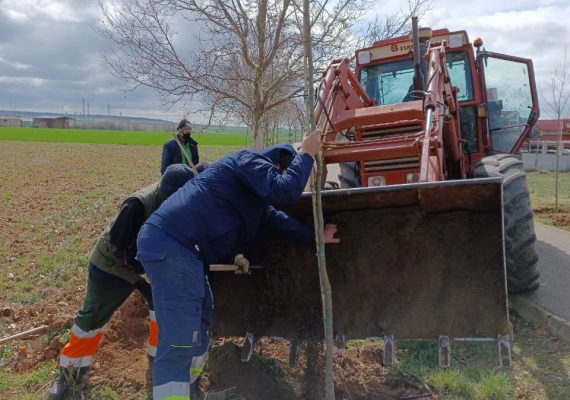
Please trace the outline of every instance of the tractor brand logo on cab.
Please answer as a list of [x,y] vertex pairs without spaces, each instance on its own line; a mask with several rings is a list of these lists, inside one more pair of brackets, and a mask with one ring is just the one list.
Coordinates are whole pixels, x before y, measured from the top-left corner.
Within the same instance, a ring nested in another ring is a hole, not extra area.
[[412,44],[407,44],[403,45],[393,44],[392,46],[391,44],[390,50],[393,52],[400,52],[412,50],[413,46]]

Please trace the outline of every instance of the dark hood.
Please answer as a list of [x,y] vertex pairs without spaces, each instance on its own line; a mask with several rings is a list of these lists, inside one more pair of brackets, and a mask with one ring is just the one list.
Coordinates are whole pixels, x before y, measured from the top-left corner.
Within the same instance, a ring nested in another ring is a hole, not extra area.
[[280,158],[282,152],[288,152],[291,156],[291,160],[295,157],[297,153],[295,149],[292,145],[288,144],[277,144],[262,150],[258,153],[270,159],[274,163],[272,164],[278,165]]

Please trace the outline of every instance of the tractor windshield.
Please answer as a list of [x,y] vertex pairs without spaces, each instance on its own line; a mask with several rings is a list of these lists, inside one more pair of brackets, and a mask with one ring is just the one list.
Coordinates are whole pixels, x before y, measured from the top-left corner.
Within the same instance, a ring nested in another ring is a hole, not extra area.
[[412,85],[414,69],[412,60],[405,60],[363,68],[360,75],[360,83],[365,89],[369,97],[376,100],[378,104],[391,104],[414,100],[416,99],[409,98],[408,93]]
[[[418,100],[408,94],[413,88],[413,74],[414,72],[412,60],[404,60],[394,62],[362,68],[360,75],[360,82],[367,92],[368,96],[376,100],[378,104],[392,104],[416,100]],[[471,76],[466,54],[463,52],[451,52],[446,54],[447,67],[451,78],[452,84],[457,87],[459,91],[457,96],[459,101],[464,101],[472,99],[473,95]]]

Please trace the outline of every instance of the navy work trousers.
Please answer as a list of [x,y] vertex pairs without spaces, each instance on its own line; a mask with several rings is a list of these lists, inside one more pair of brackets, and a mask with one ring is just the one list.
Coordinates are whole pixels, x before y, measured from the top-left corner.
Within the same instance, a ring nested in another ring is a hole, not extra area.
[[157,352],[153,366],[153,399],[184,398],[190,394],[190,385],[203,370],[205,357],[209,344],[209,330],[212,322],[213,302],[211,290],[204,269],[203,262],[197,249],[185,246],[155,226],[145,223],[139,233],[137,244],[138,250],[137,258],[142,264],[151,283],[154,307],[159,328]]

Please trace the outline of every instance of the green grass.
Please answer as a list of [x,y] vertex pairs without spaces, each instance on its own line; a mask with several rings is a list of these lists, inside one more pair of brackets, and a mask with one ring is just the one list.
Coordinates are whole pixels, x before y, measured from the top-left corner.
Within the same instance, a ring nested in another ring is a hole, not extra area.
[[[26,128],[0,127],[0,140],[13,141],[52,142],[79,143],[117,144],[134,145],[162,145],[168,140],[172,138],[172,134],[168,132],[128,131],[96,130],[70,129]],[[246,138],[244,134],[238,133],[206,133],[201,135],[197,134],[193,135],[200,145],[241,146],[246,146]]]
[[[10,361],[14,353],[14,346],[15,345],[11,344],[0,345],[0,367],[1,367],[6,364]],[[0,391],[2,390],[1,381],[0,379]]]
[[436,341],[400,341],[398,347],[397,362],[389,371],[394,381],[406,379],[406,372],[410,372],[419,377],[435,389],[441,399],[452,400],[504,400],[511,399],[515,389],[515,385],[509,375],[507,370],[496,370],[497,357],[496,348],[496,343],[472,343],[452,342],[452,366],[448,369],[442,369],[438,367],[438,349]]
[[110,386],[108,385],[104,385],[99,391],[99,398],[102,400],[120,400],[121,398],[117,392]]
[[[555,173],[551,171],[529,171],[527,174],[527,179],[529,190],[530,191],[532,204],[535,209],[547,207],[554,207],[555,197]],[[558,191],[559,195],[559,205],[563,207],[570,207],[570,172],[563,172],[559,174],[559,187]]]
[[455,368],[444,370],[438,370],[432,373],[431,378],[431,384],[433,385],[450,396],[456,396],[457,398],[472,399],[475,395],[475,390],[474,386],[463,370]]
[[[39,392],[44,387],[49,384],[53,377],[53,372],[55,369],[55,361],[50,361],[41,364],[34,370],[25,374],[20,374],[2,371],[0,371],[0,398],[2,398],[2,392],[8,388],[15,389],[21,389],[26,394],[16,398],[19,399],[41,399]],[[12,399],[16,399],[13,396]]]
[[476,400],[506,400],[511,399],[514,391],[514,386],[512,380],[503,372],[486,371],[482,374],[476,389]]

